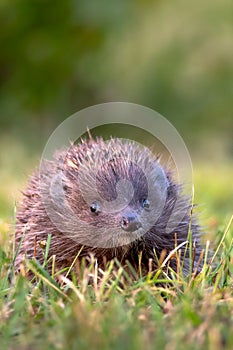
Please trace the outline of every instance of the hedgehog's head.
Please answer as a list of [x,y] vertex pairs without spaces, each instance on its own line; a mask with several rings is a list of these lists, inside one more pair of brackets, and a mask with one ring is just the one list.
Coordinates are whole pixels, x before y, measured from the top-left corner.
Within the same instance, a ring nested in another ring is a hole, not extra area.
[[53,205],[53,220],[58,221],[57,227],[64,233],[68,233],[71,238],[78,239],[82,244],[106,247],[119,246],[133,241],[149,231],[159,218],[166,202],[169,183],[166,173],[161,166],[157,157],[147,148],[133,141],[114,138],[107,141],[101,139],[85,141],[79,145],[72,145],[63,157],[60,175],[54,176],[62,181],[54,181],[50,188],[50,192],[55,194],[49,204],[49,211]]

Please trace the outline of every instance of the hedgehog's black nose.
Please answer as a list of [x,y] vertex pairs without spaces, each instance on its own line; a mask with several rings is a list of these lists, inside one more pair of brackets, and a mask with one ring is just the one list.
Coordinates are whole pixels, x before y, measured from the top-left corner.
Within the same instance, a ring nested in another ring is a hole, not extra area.
[[121,219],[121,228],[126,231],[132,232],[140,228],[141,226],[141,224],[138,218],[137,214],[131,213],[124,213],[124,214]]

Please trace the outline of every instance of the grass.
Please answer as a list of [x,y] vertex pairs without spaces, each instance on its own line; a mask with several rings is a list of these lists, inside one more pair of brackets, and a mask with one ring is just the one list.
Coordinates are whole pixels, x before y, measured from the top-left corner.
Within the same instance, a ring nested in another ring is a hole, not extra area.
[[128,349],[233,349],[233,338],[230,330],[233,325],[233,305],[232,278],[233,274],[231,250],[232,250],[232,217],[224,231],[220,232],[214,256],[210,262],[207,256],[202,272],[196,277],[191,275],[185,278],[181,275],[174,275],[169,279],[164,273],[151,273],[144,277],[137,277],[132,274],[128,274],[117,261],[112,261],[104,271],[100,270],[93,258],[88,266],[82,265],[78,281],[73,273],[69,278],[65,272],[50,277],[46,270],[47,253],[45,250],[45,262],[42,267],[36,260],[27,261],[27,268],[33,271],[36,276],[32,284],[25,276],[26,270],[22,269],[21,274],[15,275],[13,268],[14,256],[8,242],[6,245],[7,225],[1,225],[2,237],[0,256],[0,329],[1,349]]

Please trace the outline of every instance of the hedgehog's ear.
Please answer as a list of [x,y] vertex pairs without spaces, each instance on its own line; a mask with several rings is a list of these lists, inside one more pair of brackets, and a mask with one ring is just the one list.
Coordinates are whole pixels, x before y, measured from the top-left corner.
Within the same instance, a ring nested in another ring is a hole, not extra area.
[[165,171],[161,166],[157,164],[154,180],[155,180],[154,185],[155,183],[155,189],[154,198],[156,198],[157,202],[159,198],[159,203],[161,204],[161,208],[163,207],[167,198],[169,190],[170,184]]
[[169,180],[165,171],[161,166],[157,164],[156,179],[156,183],[160,185],[160,187],[166,190],[168,189],[169,185],[170,185]]

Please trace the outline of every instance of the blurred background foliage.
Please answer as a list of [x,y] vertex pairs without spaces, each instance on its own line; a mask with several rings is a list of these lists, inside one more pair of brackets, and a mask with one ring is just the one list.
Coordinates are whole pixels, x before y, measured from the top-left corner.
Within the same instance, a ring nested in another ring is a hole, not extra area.
[[19,195],[19,189],[25,184],[29,171],[38,161],[46,140],[57,125],[71,114],[85,107],[99,103],[113,101],[126,101],[141,104],[155,109],[173,123],[184,139],[190,151],[193,160],[197,199],[207,208],[205,215],[211,225],[227,219],[232,209],[233,190],[232,185],[233,129],[233,4],[231,0],[198,0],[194,1],[176,0],[120,0],[116,1],[100,0],[87,1],[83,0],[58,0],[54,2],[46,0],[0,0],[0,173],[1,177],[0,190],[0,218],[11,216],[14,201]]

